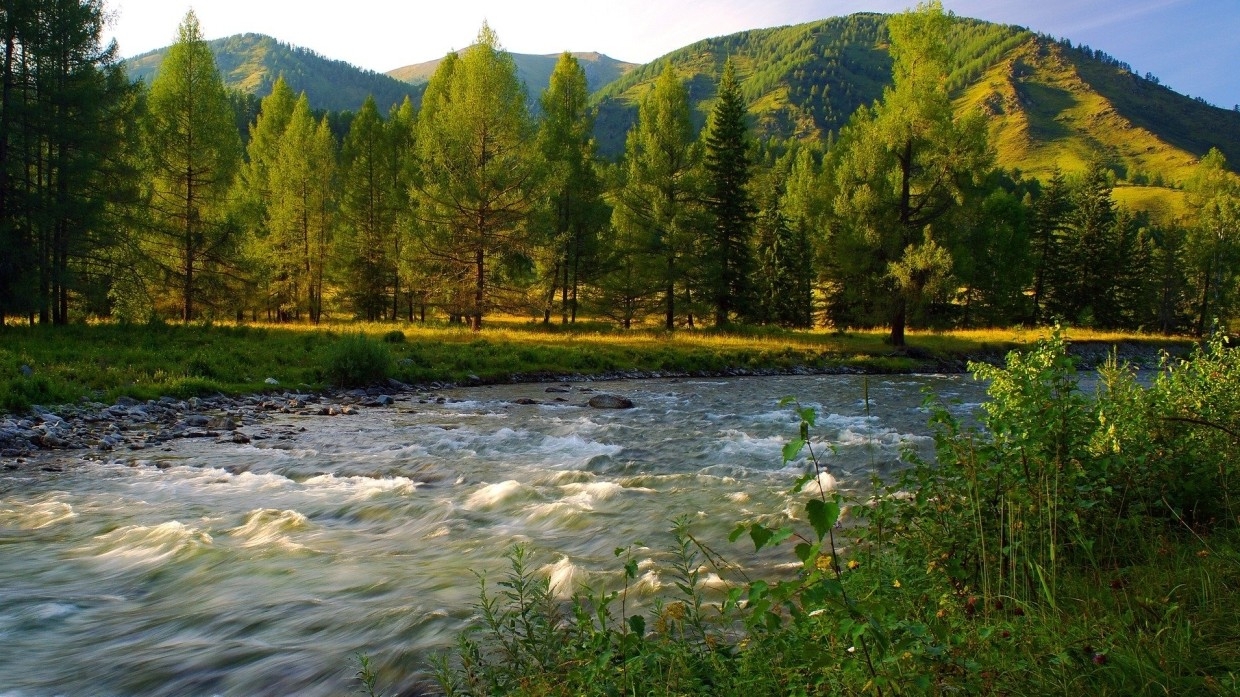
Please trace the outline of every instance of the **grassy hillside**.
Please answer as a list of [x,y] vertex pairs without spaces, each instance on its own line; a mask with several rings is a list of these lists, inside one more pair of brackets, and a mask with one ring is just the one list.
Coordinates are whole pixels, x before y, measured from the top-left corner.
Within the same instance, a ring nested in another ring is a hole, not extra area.
[[[382,74],[361,69],[346,62],[326,58],[310,50],[285,44],[271,37],[259,34],[242,34],[208,42],[227,87],[263,97],[269,93],[276,79],[282,74],[295,93],[305,91],[313,108],[332,111],[357,110],[369,95],[374,95],[381,110],[386,111],[391,105],[401,103],[407,95],[419,100],[422,90]],[[128,59],[126,66],[132,78],[149,82],[158,70],[166,53],[166,47]]]
[[[949,40],[954,50],[950,82],[959,110],[980,109],[992,116],[992,139],[1001,165],[1043,177],[1057,167],[1068,173],[1082,170],[1094,153],[1101,153],[1115,171],[1120,188],[1116,197],[1130,206],[1151,210],[1161,216],[1176,216],[1183,210],[1183,194],[1175,188],[1187,178],[1195,161],[1211,147],[1220,147],[1234,168],[1240,163],[1240,115],[1184,96],[1136,75],[1115,59],[1015,27],[959,18]],[[843,127],[858,107],[876,101],[889,83],[891,69],[884,15],[857,14],[800,25],[751,31],[697,42],[633,71],[596,93],[600,151],[613,157],[623,150],[625,134],[636,118],[636,105],[668,61],[687,83],[699,123],[703,123],[715,96],[715,85],[729,56],[735,62],[756,132],[762,138],[818,140]]]

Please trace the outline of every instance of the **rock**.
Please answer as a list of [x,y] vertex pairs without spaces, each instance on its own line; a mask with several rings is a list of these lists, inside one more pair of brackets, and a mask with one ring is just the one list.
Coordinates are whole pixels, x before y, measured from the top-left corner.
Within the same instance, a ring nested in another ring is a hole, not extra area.
[[33,376],[34,372],[32,368],[28,365],[24,364],[18,369],[22,376],[28,378]]
[[513,400],[513,404],[522,405],[536,405],[539,403],[537,401],[529,398],[520,398]]
[[632,400],[622,396],[607,394],[600,394],[591,398],[588,402],[588,407],[599,409],[629,409],[635,406]]
[[280,384],[278,380],[272,377],[267,377],[264,382],[269,385],[275,386]]
[[186,426],[193,427],[208,427],[212,420],[210,417],[203,415],[189,415],[183,418],[183,422]]
[[376,397],[368,399],[361,403],[363,407],[384,407],[391,406],[395,401],[391,396],[385,395],[381,395]]
[[136,406],[141,403],[137,400],[127,396],[120,396],[116,401],[116,405],[126,408]]
[[226,416],[217,417],[210,420],[207,425],[207,428],[215,430],[226,431],[236,431],[237,425],[231,416],[225,415]]
[[549,387],[544,391],[547,393],[568,393],[572,390],[566,388],[560,387]]

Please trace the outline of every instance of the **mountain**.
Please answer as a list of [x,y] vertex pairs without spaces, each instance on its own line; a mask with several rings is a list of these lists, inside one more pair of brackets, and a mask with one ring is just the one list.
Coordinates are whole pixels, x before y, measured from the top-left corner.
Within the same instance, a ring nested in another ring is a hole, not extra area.
[[[586,74],[588,89],[593,92],[618,79],[639,66],[635,64],[624,62],[596,52],[571,53],[579,62]],[[519,77],[526,85],[531,98],[536,99],[549,84],[554,67],[559,58],[559,54],[538,55],[512,53]],[[429,81],[443,59],[406,66],[389,71],[386,75],[413,85],[422,85]]]
[[[1066,171],[1080,171],[1092,151],[1105,152],[1122,183],[1134,185],[1118,198],[1150,199],[1149,184],[1175,184],[1187,178],[1190,166],[1212,146],[1222,150],[1233,167],[1240,164],[1240,115],[1178,94],[1134,73],[1124,64],[1104,54],[1015,27],[957,17],[949,42],[953,51],[949,84],[959,109],[984,108],[992,117],[992,136],[1000,165],[1041,176],[1058,166]],[[816,140],[838,132],[858,107],[876,101],[890,81],[891,66],[884,15],[862,13],[799,25],[750,31],[696,42],[628,73],[595,94],[598,116],[596,130],[600,151],[613,157],[623,151],[625,132],[635,122],[638,103],[668,61],[686,83],[700,124],[711,108],[725,59],[734,60],[756,133],[762,138]],[[1173,196],[1158,195],[1162,205],[1174,207]]]
[[[282,74],[294,93],[305,91],[313,108],[334,111],[358,109],[369,95],[374,95],[380,109],[385,113],[391,105],[400,103],[408,96],[420,100],[421,89],[379,73],[358,68],[346,62],[326,58],[308,49],[288,45],[266,35],[247,33],[208,42],[227,87],[262,97],[269,94],[276,79]],[[126,67],[131,77],[149,82],[158,70],[168,49],[164,48],[126,59]]]

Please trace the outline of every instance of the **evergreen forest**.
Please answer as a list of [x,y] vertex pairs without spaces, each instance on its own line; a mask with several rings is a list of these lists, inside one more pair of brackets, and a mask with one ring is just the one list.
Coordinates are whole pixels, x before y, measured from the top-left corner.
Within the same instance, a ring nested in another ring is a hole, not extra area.
[[[1104,138],[1046,134],[1067,121],[1027,109],[1019,123],[1005,117],[1035,89],[1017,79],[1022,72],[1076,69],[1075,75],[1119,74],[1162,98],[1171,90],[1090,48],[946,14],[937,2],[924,6],[928,26],[871,14],[713,39],[628,72],[593,94],[581,61],[568,52],[559,57],[544,89],[532,91],[494,32],[484,24],[472,46],[439,61],[427,83],[397,101],[390,88],[348,112],[309,101],[307,76],[289,66],[259,97],[227,83],[194,13],[187,14],[156,72],[132,81],[114,46],[100,45],[105,12],[98,0],[29,0],[0,12],[5,37],[0,108],[0,321],[59,324],[105,318],[126,324],[161,319],[315,323],[346,320],[462,323],[478,330],[488,317],[513,316],[561,324],[601,318],[623,327],[725,327],[731,324],[888,329],[891,343],[902,346],[906,328],[942,329],[1064,323],[1092,328],[1204,334],[1235,317],[1240,301],[1240,186],[1226,155],[1235,148],[1222,128],[1217,142],[1185,130],[1155,101],[1108,101],[1140,127],[1126,140],[1157,139],[1140,158]],[[1231,118],[1226,111],[1197,103],[1215,119]]]

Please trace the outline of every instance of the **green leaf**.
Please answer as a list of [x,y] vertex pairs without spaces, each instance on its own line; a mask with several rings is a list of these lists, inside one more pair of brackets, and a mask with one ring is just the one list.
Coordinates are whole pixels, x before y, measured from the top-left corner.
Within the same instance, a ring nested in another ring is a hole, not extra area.
[[773,546],[778,545],[789,538],[795,533],[791,526],[786,526],[774,532],[775,533],[769,541],[768,545]]
[[746,529],[745,524],[738,523],[736,527],[731,532],[728,537],[729,542],[734,543],[745,533]]
[[774,532],[764,526],[754,523],[750,529],[750,536],[755,545],[755,551],[760,550],[774,537]]
[[783,459],[783,463],[786,464],[796,459],[804,448],[806,444],[805,440],[799,438],[791,441],[785,444],[782,451]]
[[819,546],[806,543],[799,543],[794,549],[795,554],[801,562],[807,564],[816,557]]
[[824,539],[838,520],[840,513],[839,503],[835,501],[826,502],[819,499],[811,499],[806,506],[807,515],[820,541]]
[[639,636],[644,636],[645,630],[645,619],[640,615],[633,615],[628,618],[628,625],[633,633]]

